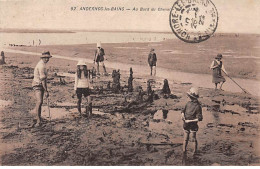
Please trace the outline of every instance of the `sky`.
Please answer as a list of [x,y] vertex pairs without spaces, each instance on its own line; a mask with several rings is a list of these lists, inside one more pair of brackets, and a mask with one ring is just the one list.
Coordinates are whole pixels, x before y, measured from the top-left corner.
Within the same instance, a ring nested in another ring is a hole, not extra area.
[[[0,28],[38,29],[52,29],[75,30],[79,29],[90,30],[120,30],[149,31],[171,31],[169,24],[169,11],[132,11],[133,8],[161,8],[170,9],[176,0],[0,0]],[[212,0],[218,10],[219,20],[217,32],[238,33],[256,33],[260,34],[260,0]],[[132,9],[129,11],[80,11],[78,7],[122,7]],[[73,11],[72,12],[71,7],[77,7],[77,10]]]

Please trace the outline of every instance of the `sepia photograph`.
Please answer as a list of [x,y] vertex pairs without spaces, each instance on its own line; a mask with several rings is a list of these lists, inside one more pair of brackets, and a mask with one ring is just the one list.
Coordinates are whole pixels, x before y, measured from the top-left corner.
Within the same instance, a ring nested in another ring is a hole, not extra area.
[[259,110],[260,88],[260,0],[105,0],[0,0],[0,166],[260,166],[260,115]]

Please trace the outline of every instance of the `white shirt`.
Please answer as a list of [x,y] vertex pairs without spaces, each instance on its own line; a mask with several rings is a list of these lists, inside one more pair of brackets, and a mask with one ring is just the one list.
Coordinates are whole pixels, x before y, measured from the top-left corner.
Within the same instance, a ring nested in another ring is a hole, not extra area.
[[78,78],[77,71],[75,75],[75,79],[74,90],[76,90],[78,88],[89,88],[90,84],[89,86],[89,79],[84,76],[84,72],[82,70],[81,78]]
[[47,73],[46,62],[45,64],[43,60],[40,60],[37,64],[34,70],[34,78],[32,84],[32,86],[35,86],[42,85],[42,81],[46,79],[47,79]]

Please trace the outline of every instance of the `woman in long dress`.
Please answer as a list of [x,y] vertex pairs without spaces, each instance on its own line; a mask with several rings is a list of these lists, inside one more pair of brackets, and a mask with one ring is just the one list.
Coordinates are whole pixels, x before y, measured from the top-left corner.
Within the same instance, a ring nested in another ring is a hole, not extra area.
[[215,60],[212,63],[210,67],[210,69],[214,70],[213,71],[213,75],[212,73],[213,77],[212,82],[215,83],[215,89],[217,89],[217,86],[220,82],[220,90],[222,90],[222,86],[225,82],[226,81],[222,74],[222,70],[226,75],[227,73],[225,69],[222,60],[221,62],[222,56],[222,54],[218,54],[216,58],[215,56]]

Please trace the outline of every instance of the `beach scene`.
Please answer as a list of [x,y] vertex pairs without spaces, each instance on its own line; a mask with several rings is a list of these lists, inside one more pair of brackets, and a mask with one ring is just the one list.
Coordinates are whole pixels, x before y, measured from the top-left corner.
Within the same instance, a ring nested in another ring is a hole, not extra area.
[[[249,166],[259,166],[260,162],[259,90],[260,82],[259,68],[260,60],[260,38],[259,25],[249,19],[250,15],[259,4],[244,0],[237,4],[232,0],[224,8],[224,2],[212,0],[219,12],[219,27],[210,38],[199,43],[187,43],[176,37],[169,26],[169,9],[175,1],[170,1],[160,6],[159,1],[145,7],[159,6],[165,10],[155,14],[147,12],[148,16],[145,21],[138,20],[137,16],[144,16],[143,12],[131,13],[127,9],[133,6],[142,7],[146,4],[137,2],[117,3],[125,9],[120,16],[115,16],[115,12],[103,12],[92,11],[87,21],[81,24],[73,19],[83,20],[82,12],[66,14],[60,20],[47,19],[55,13],[48,14],[44,7],[50,6],[50,1],[40,1],[41,5],[24,1],[24,9],[34,7],[40,9],[46,20],[36,21],[43,16],[33,11],[36,17],[29,16],[23,26],[21,17],[10,10],[5,22],[0,22],[0,49],[1,53],[0,80],[0,162],[1,166]],[[187,130],[183,125],[188,122],[185,115],[186,108],[192,97],[199,102],[203,119],[195,121],[199,128]],[[240,21],[227,21],[224,16],[232,17],[225,9],[234,5],[240,9],[249,23],[254,23],[251,28],[234,28]],[[214,75],[211,63],[221,55],[226,73],[222,70],[222,75],[225,80],[221,89],[212,82]],[[10,1],[12,2],[0,1],[0,7],[4,12],[0,15],[0,19],[5,18],[8,12],[3,6],[22,10],[19,6],[23,1]],[[38,64],[42,61],[46,64],[46,78],[40,78],[40,85],[34,85],[37,74]],[[78,8],[85,2],[69,2],[63,4],[58,0],[54,4],[61,5],[62,11],[74,5]],[[84,76],[88,81],[87,92],[80,93],[78,89],[82,89],[78,82]],[[151,22],[156,17],[160,18],[168,17],[157,28]],[[148,58],[156,52],[156,64],[152,66]],[[123,22],[128,28],[115,24],[123,18],[130,19]],[[103,60],[98,61],[100,48],[104,49]],[[114,6],[115,2],[102,2],[103,6]],[[115,20],[110,26],[106,23],[107,18]],[[103,23],[96,23],[93,17],[101,19]],[[196,155],[194,152],[193,142],[197,142]],[[60,28],[73,22],[75,26],[68,27]],[[89,6],[98,6],[92,0]],[[192,88],[196,88],[198,92],[192,93]],[[36,115],[40,111],[41,119]],[[100,15],[106,13],[108,18]],[[36,93],[42,92],[41,97]],[[32,27],[35,22],[38,26]],[[185,140],[188,144],[185,148]],[[11,18],[17,16],[16,20]]]

